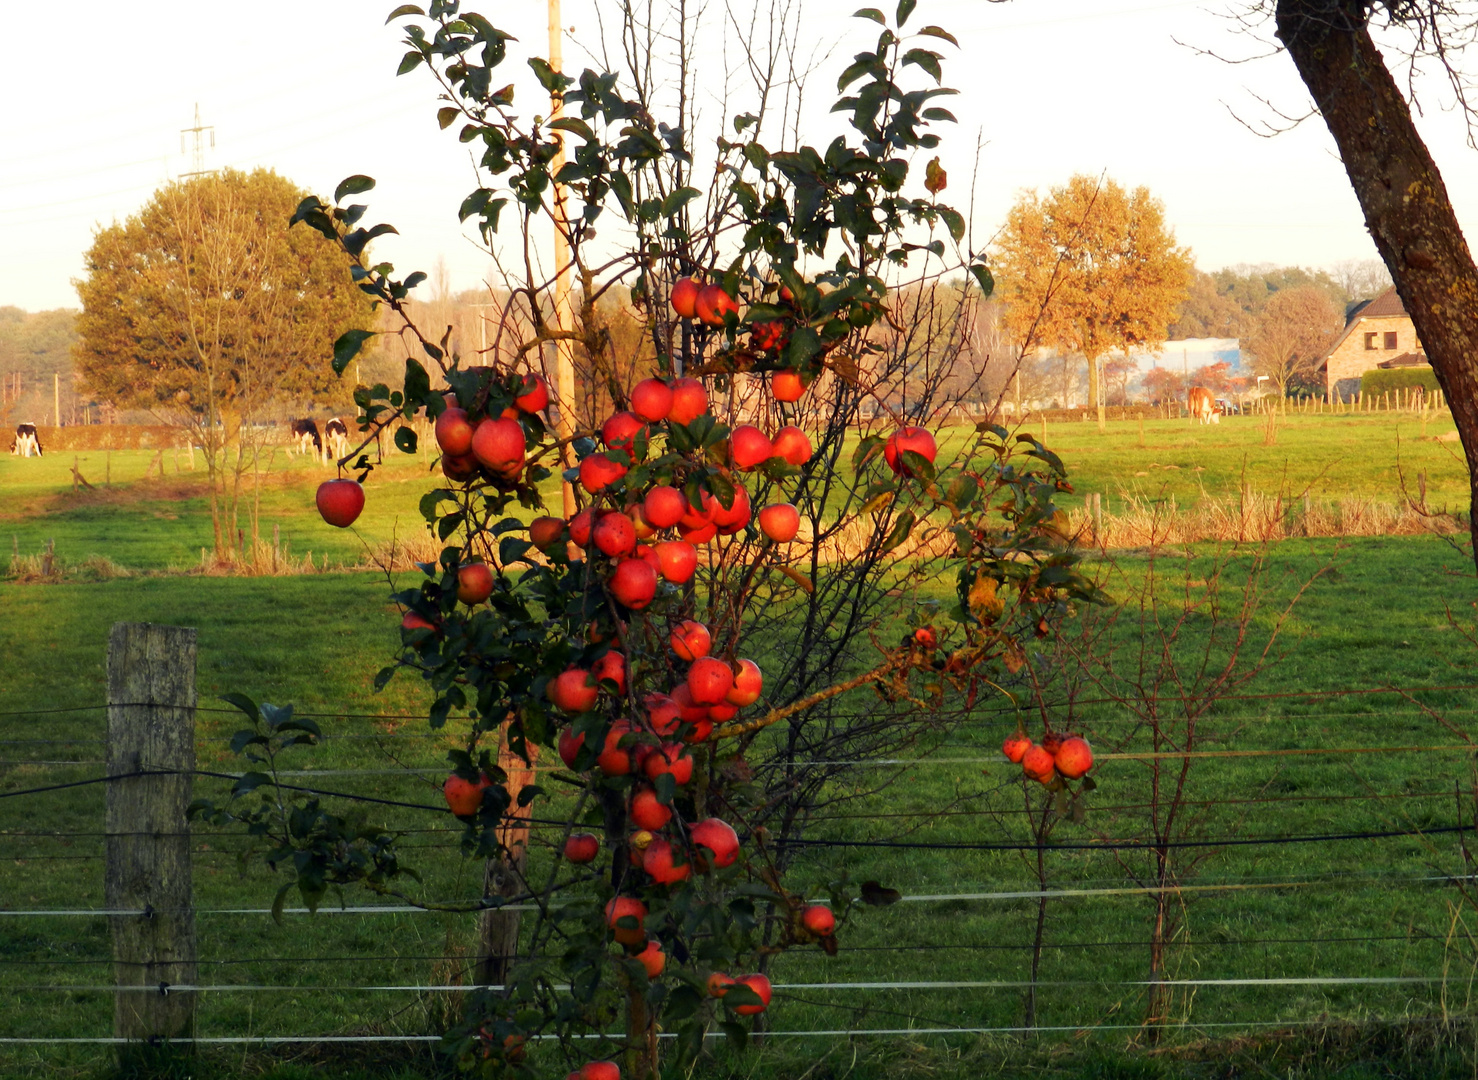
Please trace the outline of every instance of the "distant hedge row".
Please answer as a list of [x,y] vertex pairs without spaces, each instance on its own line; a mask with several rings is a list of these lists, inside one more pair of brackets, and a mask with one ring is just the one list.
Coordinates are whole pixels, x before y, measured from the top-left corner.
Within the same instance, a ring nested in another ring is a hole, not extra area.
[[1378,396],[1385,393],[1419,387],[1429,394],[1434,393],[1439,389],[1433,370],[1429,367],[1399,369],[1376,369],[1365,372],[1361,378],[1361,394],[1366,399],[1373,395]]

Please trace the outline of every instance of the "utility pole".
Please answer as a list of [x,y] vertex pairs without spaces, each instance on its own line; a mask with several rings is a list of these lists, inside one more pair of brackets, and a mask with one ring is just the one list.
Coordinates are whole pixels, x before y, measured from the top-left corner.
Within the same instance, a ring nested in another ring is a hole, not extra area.
[[[554,260],[556,275],[554,302],[556,327],[562,331],[570,328],[569,312],[571,291],[570,270],[570,250],[567,238],[566,193],[564,185],[556,182],[553,187],[554,211]],[[575,388],[572,345],[568,340],[555,341],[555,394],[559,409],[556,433],[564,446],[563,456],[566,469],[575,465],[571,444],[574,428]],[[549,63],[554,72],[562,73],[562,36],[560,0],[548,0]],[[566,519],[572,518],[576,510],[572,483],[563,482],[563,508]],[[563,115],[562,94],[551,92],[551,121]],[[563,144],[551,164],[551,173],[557,174],[565,162]]]
[[60,427],[59,394],[59,373],[54,373],[54,427]]
[[213,126],[202,126],[198,101],[194,110],[194,126],[181,130],[181,154],[187,153],[186,135],[193,135],[193,144],[191,151],[192,170],[182,174],[183,178],[203,175],[210,171],[205,168],[205,133],[209,131],[209,144],[211,149],[215,149],[215,135]]

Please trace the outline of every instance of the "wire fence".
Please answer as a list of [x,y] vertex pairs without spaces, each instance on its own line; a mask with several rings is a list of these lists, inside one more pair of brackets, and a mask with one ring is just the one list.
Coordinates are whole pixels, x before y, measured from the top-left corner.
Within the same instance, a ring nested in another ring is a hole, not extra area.
[[[1380,928],[1387,932],[1244,933],[1156,942],[1143,937],[1105,934],[1049,940],[999,940],[987,932],[995,913],[1048,904],[1099,905],[1165,896],[1181,906],[1200,898],[1264,895],[1283,903],[1305,893],[1327,898],[1307,903],[1314,912],[1353,890],[1385,889],[1439,897],[1440,907],[1460,906],[1478,879],[1454,845],[1473,831],[1474,794],[1459,776],[1450,787],[1415,769],[1421,783],[1399,790],[1321,792],[1252,790],[1217,798],[1185,798],[1178,805],[1186,811],[1257,813],[1274,829],[1248,829],[1244,820],[1227,821],[1233,828],[1182,835],[1156,834],[1154,820],[1101,825],[1089,838],[978,839],[897,834],[899,829],[966,830],[976,836],[985,824],[998,833],[1028,825],[1038,810],[1004,804],[990,792],[978,793],[979,805],[891,811],[823,812],[812,817],[806,834],[765,840],[770,849],[815,859],[830,851],[842,860],[869,855],[900,858],[915,853],[1044,858],[1096,854],[1113,861],[1135,856],[1247,851],[1259,873],[1236,873],[1219,879],[1200,871],[1165,884],[1136,880],[1126,866],[1120,876],[1047,881],[1020,887],[1003,880],[987,888],[941,889],[924,881],[898,889],[886,930],[843,944],[843,960],[852,965],[830,979],[814,961],[786,955],[773,960],[777,972],[795,972],[803,977],[775,977],[772,1037],[830,1039],[866,1037],[1054,1034],[1160,1030],[1188,1033],[1314,1026],[1329,1020],[1300,1013],[1269,1021],[1243,1011],[1234,1019],[1136,1023],[979,1024],[966,1021],[958,992],[1006,994],[1061,992],[1068,1003],[1104,992],[1119,1003],[1149,993],[1223,992],[1230,994],[1402,992],[1401,1007],[1442,997],[1451,983],[1465,984],[1478,962],[1478,947],[1451,923]],[[119,964],[108,956],[84,954],[102,942],[53,927],[98,925],[100,920],[162,914],[156,911],[75,904],[25,904],[22,894],[0,886],[0,985],[15,994],[68,995],[83,1028],[104,1017],[87,998],[134,994],[187,994],[213,998],[326,999],[329,1016],[333,1001],[356,995],[415,999],[502,989],[473,981],[476,960],[451,948],[340,949],[205,957],[196,962],[202,970],[244,975],[240,983],[218,978],[178,984],[120,985],[98,981],[92,972]],[[276,775],[287,791],[407,813],[416,824],[393,828],[406,851],[449,854],[463,846],[443,804],[397,797],[378,780],[400,777],[434,788],[426,779],[445,775],[445,764],[398,763],[379,766],[282,770]],[[1383,745],[1279,746],[1243,749],[1120,751],[1096,755],[1102,763],[1142,764],[1168,760],[1233,763],[1321,761],[1351,763],[1374,758],[1458,764],[1477,749],[1473,743],[1405,738]],[[47,796],[140,776],[179,772],[143,767],[114,776],[69,776],[66,770],[104,767],[104,759],[48,750],[35,759],[12,753],[0,758],[0,806],[40,807]],[[0,820],[0,858],[15,865],[100,863],[103,843],[122,836],[154,835],[75,827],[43,828],[30,810],[21,810],[12,829]],[[315,912],[332,920],[306,920],[307,907],[282,907],[274,914],[303,920],[325,944],[341,944],[346,937],[323,929],[345,918],[376,920],[391,916],[461,920],[486,910],[537,912],[541,905],[453,898],[419,903],[326,903]],[[207,1033],[183,1042],[221,1046],[438,1042],[440,1035],[410,1030],[392,1033]],[[1291,872],[1272,873],[1279,851],[1369,851],[1360,862],[1383,861],[1381,852],[1402,841],[1417,842],[1405,869],[1339,871],[1326,867],[1301,873],[1297,855]],[[972,746],[951,746],[923,758],[792,761],[790,767],[918,769],[1005,766],[1001,756]],[[1113,957],[1115,964],[1092,977],[986,977],[991,958],[1090,954]],[[1167,946],[1226,956],[1237,970],[1200,974],[1163,972],[1152,978],[1124,977],[1122,959],[1132,953]],[[1379,699],[1472,692],[1478,685],[1447,685],[1228,695],[1225,701],[1318,703],[1366,695]],[[107,1036],[11,1031],[0,1021],[0,1046],[111,1045],[121,1041]],[[208,925],[248,923],[274,915],[271,906],[199,903],[189,910]],[[374,744],[393,739],[456,744],[446,733],[385,731],[373,733],[330,733],[324,737],[375,752]],[[243,837],[200,832],[194,856],[208,862],[241,857],[252,845]],[[910,978],[940,955],[968,956],[981,977]],[[952,933],[949,940],[913,940],[917,930],[969,910],[970,932],[987,931],[979,940]],[[0,747],[103,746],[100,736],[0,739]],[[310,718],[383,722],[425,720],[421,715],[330,712],[296,713]],[[312,972],[327,972],[329,964],[340,970],[398,969],[392,977],[313,982]],[[0,712],[0,721],[16,717],[101,715],[104,705]],[[1157,804],[1122,798],[1093,807],[1094,813],[1111,817],[1152,811]],[[48,948],[85,955],[25,955],[35,934],[16,929],[44,924]],[[814,1021],[840,1009],[853,1021],[840,1027],[787,1025],[787,1015]],[[568,827],[565,820],[535,817],[527,822],[536,840]],[[239,771],[196,769],[195,778],[228,786],[243,775]],[[1383,956],[1395,971],[1347,970],[1372,955]],[[1323,813],[1318,829],[1299,829],[1294,814],[1307,809]],[[1380,715],[1426,719],[1428,710],[1381,707]],[[1261,714],[1221,713],[1214,718],[1232,725],[1266,718]],[[375,784],[368,793],[344,782],[319,787],[318,780],[363,780]],[[429,909],[424,903],[463,903],[461,913]],[[393,939],[401,945],[426,944],[424,932]],[[869,1026],[865,1018],[904,1020],[905,1026]],[[1442,706],[1444,713],[1478,715],[1478,708]],[[1323,712],[1321,718],[1368,716],[1370,712]],[[1275,969],[1258,975],[1244,969],[1259,960]],[[221,743],[230,737],[203,732],[200,744]],[[208,707],[197,710],[212,715],[238,714],[236,709]],[[52,770],[57,781],[37,784],[37,770]],[[1112,699],[1077,700],[1074,705],[1117,705]],[[87,851],[57,850],[57,844],[92,844]],[[536,772],[562,771],[562,765],[535,763]],[[274,1022],[286,1026],[295,1014],[278,1012]],[[258,886],[249,881],[237,891],[250,896]],[[1453,800],[1457,813],[1440,812],[1445,800]],[[63,973],[71,970],[85,981],[68,983]],[[544,908],[585,901],[553,899]],[[20,775],[27,785],[3,789]],[[1438,856],[1433,844],[1450,845]],[[1013,863],[1018,876],[1029,865]],[[846,835],[860,828],[874,835]]]

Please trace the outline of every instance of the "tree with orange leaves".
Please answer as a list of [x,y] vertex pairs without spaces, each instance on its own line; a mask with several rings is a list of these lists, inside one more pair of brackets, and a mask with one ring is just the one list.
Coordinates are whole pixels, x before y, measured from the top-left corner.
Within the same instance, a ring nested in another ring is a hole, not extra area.
[[1142,187],[1129,191],[1113,181],[1079,174],[1044,197],[1026,192],[1011,210],[997,247],[994,269],[1006,304],[1005,323],[1017,341],[1028,349],[1038,344],[1083,356],[1088,367],[1090,397],[1096,407],[1100,431],[1105,427],[1103,361],[1107,353],[1161,344],[1187,293],[1192,267],[1189,250],[1176,246],[1173,232],[1165,226],[1163,205]]

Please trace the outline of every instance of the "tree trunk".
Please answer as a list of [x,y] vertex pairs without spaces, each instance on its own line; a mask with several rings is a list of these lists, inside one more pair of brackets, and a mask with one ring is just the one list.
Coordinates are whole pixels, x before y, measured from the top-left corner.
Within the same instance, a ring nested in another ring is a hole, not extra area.
[[1470,474],[1470,529],[1478,539],[1478,521],[1471,512],[1478,503],[1478,319],[1478,273],[1439,172],[1412,121],[1410,109],[1368,33],[1366,0],[1277,0],[1276,34],[1288,51],[1333,136],[1370,231],[1448,400],[1464,448]]
[[1087,360],[1088,370],[1090,403],[1096,410],[1098,429],[1103,432],[1106,428],[1104,404],[1103,400],[1101,358],[1093,357]]
[[[528,821],[529,808],[517,808],[517,798],[523,788],[535,782],[535,773],[507,747],[506,725],[500,734],[498,765],[508,776],[507,789],[515,801],[499,831],[499,840],[507,854],[486,861],[483,896],[516,897],[525,889],[524,877],[529,831]],[[483,911],[480,916],[481,959],[478,975],[480,985],[504,985],[518,953],[521,914],[515,910],[494,910]],[[529,749],[533,755],[537,749],[530,744]]]

